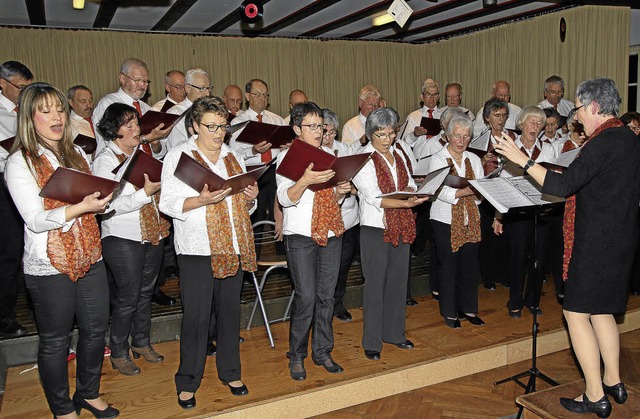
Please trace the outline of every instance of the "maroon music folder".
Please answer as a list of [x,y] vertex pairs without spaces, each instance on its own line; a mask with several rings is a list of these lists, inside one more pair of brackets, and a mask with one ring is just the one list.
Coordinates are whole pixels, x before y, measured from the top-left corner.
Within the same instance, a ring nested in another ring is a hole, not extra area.
[[243,191],[244,187],[254,184],[269,168],[274,160],[259,168],[225,179],[221,177],[202,165],[190,156],[183,152],[180,158],[174,174],[180,180],[198,192],[203,190],[205,183],[208,187],[209,191],[223,190],[231,187],[232,189],[229,195],[234,195]]
[[177,121],[182,115],[171,114],[149,110],[139,119],[140,135],[147,135],[155,128],[160,124],[163,123],[164,125],[162,129],[166,129]]
[[0,146],[8,152],[10,152],[12,148],[16,138],[17,137],[13,136],[1,141],[0,142]]
[[422,117],[421,119],[420,126],[426,129],[427,131],[427,135],[434,136],[438,134],[440,132],[441,128],[440,123],[440,119],[430,118],[426,117]]
[[94,153],[97,147],[96,139],[82,134],[78,134],[73,141],[76,145],[80,146],[87,155],[90,155]]
[[[161,182],[162,162],[150,156],[139,148],[134,154],[129,165],[126,169],[122,178],[140,189],[144,188],[144,174],[147,174],[151,182]],[[126,160],[116,167],[112,172],[112,173],[116,175]]]
[[255,145],[265,141],[272,144],[272,148],[277,148],[291,142],[296,136],[293,130],[290,126],[283,126],[253,121],[248,121],[246,126],[236,139],[236,141]]
[[445,179],[443,183],[446,187],[447,186],[458,189],[462,189],[468,187],[469,185],[468,179],[455,175],[448,174]]
[[88,195],[95,193],[96,191],[100,192],[100,198],[104,198],[114,191],[119,182],[97,176],[92,175],[73,169],[58,167],[47,183],[38,195],[44,198],[49,198],[71,204],[76,204],[82,201]]
[[160,111],[160,112],[165,113],[171,108],[175,105],[175,103],[170,101],[167,99],[164,103]]
[[367,162],[372,154],[359,154],[341,157],[337,157],[319,148],[314,147],[300,140],[295,140],[291,146],[277,169],[277,173],[294,181],[299,180],[302,176],[310,163],[314,163],[313,171],[335,170],[335,176],[326,182],[309,186],[309,189],[315,192],[324,189],[335,186],[339,183],[346,181],[351,181]]

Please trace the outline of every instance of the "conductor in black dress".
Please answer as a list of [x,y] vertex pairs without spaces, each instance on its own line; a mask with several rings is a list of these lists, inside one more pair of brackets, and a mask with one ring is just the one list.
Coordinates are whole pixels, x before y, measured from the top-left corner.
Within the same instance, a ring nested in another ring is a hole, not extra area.
[[[640,143],[637,138],[617,117],[621,100],[613,81],[604,77],[581,82],[576,91],[576,118],[584,127],[588,137],[575,161],[562,174],[549,171],[528,159],[507,136],[503,136],[496,148],[498,152],[525,169],[542,187],[543,193],[567,197],[564,224],[565,247],[563,265],[565,284],[564,316],[567,321],[573,348],[585,378],[586,386],[584,394],[574,399],[561,398],[560,403],[567,409],[576,413],[594,413],[601,417],[608,417],[613,409],[607,395],[620,405],[626,401],[627,394],[619,374],[619,334],[613,314],[624,312],[634,256],[638,239],[638,206],[640,199]],[[600,357],[604,364],[604,377],[600,376]]]

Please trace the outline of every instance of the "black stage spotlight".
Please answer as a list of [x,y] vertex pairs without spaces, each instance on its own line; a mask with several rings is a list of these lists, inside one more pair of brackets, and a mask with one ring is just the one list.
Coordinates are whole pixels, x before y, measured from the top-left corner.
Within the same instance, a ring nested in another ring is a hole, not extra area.
[[257,0],[244,0],[240,7],[241,17],[244,22],[251,23],[255,23],[261,19],[263,15],[263,9],[262,2]]

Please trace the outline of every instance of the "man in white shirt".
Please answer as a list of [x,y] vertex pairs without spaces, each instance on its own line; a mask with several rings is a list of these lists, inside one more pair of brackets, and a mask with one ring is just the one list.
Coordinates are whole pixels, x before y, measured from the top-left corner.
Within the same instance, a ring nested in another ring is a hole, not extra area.
[[566,117],[573,108],[574,107],[574,103],[568,100],[564,99],[564,80],[560,77],[556,75],[552,75],[544,81],[544,97],[546,98],[537,105],[542,109],[552,107],[562,116]]
[[174,105],[184,100],[186,96],[185,87],[185,76],[180,70],[171,70],[165,74],[165,91],[167,92],[167,96],[163,99],[157,102],[152,106],[152,110],[162,112],[166,112]]
[[228,121],[231,122],[234,118],[243,113],[242,106],[243,104],[242,91],[240,87],[236,85],[229,85],[224,90],[222,98],[229,113]]
[[461,106],[462,96],[462,86],[458,83],[448,83],[445,88],[445,107],[441,108],[442,113],[448,108],[457,108],[470,117],[472,121],[475,119],[475,115],[468,109]]
[[[510,103],[511,97],[509,82],[503,80],[499,80],[493,85],[492,92],[492,97],[502,100],[508,104],[509,112],[508,118],[505,124],[505,128],[511,130],[515,130],[517,118],[522,108],[514,104]],[[483,108],[481,108],[476,116],[474,127],[474,137],[477,137],[487,128],[483,118]]]
[[91,117],[94,109],[93,95],[90,89],[83,85],[77,85],[68,89],[67,96],[71,109],[69,122],[71,126],[72,134],[74,138],[79,134],[95,138],[95,128],[93,125]]
[[428,78],[423,83],[421,90],[421,100],[423,104],[422,108],[412,112],[407,117],[406,121],[400,129],[400,138],[413,148],[418,141],[426,139],[427,130],[419,125],[423,117],[434,119],[440,119],[442,110],[437,107],[440,96],[439,85],[435,80]]
[[[252,79],[245,86],[245,98],[249,104],[248,109],[240,115],[233,119],[232,126],[247,121],[255,121],[278,125],[286,125],[281,117],[267,110],[270,96],[268,86],[265,81],[258,79]],[[258,181],[259,191],[257,209],[252,215],[252,222],[263,220],[274,220],[273,211],[276,192],[275,170],[271,168]],[[242,130],[240,130],[232,134],[229,146],[244,158],[247,165],[266,163],[277,157],[279,150],[271,148],[271,144],[264,141],[255,145],[241,143],[236,141]]]
[[[170,108],[167,112],[169,114],[180,115],[192,106],[193,102],[199,98],[211,95],[213,87],[207,72],[199,68],[195,68],[187,71],[185,77],[185,88],[186,96],[184,100]],[[191,134],[187,132],[184,117],[176,122],[167,139],[167,148],[170,149],[183,142],[187,141]]]
[[[122,63],[118,77],[120,88],[117,92],[108,94],[99,101],[93,112],[92,119],[94,126],[99,123],[107,107],[113,103],[124,103],[137,109],[140,116],[144,115],[148,111],[152,109],[149,105],[141,100],[145,95],[150,82],[149,78],[147,65],[141,60],[134,58],[129,58]],[[141,142],[149,144],[155,158],[162,158],[166,152],[165,139],[172,129],[172,126],[166,127],[160,124],[151,131],[151,132],[141,136]],[[99,132],[96,132],[97,147],[96,151],[96,155],[106,146],[106,142],[102,137]]]
[[[303,103],[308,102],[307,95],[301,90],[296,89],[290,92],[289,99],[289,112],[297,103]],[[290,125],[290,114],[283,117],[286,125]]]
[[[18,286],[18,277],[23,251],[23,221],[12,200],[3,177],[0,182],[0,216],[2,220],[0,224],[0,256],[0,319],[0,338],[7,338],[16,337],[24,334],[28,331],[15,320],[15,305],[17,300]],[[0,67],[0,129],[0,141],[16,135],[18,97],[21,90],[33,82],[33,74],[25,65],[16,61],[6,61]],[[8,152],[0,146],[0,174],[3,174]]]
[[358,105],[359,104],[360,113],[356,116],[352,118],[344,124],[342,132],[341,140],[344,144],[351,145],[355,143],[363,143],[365,132],[365,122],[368,115],[373,111],[380,107],[381,95],[378,89],[372,85],[366,85],[360,89]]

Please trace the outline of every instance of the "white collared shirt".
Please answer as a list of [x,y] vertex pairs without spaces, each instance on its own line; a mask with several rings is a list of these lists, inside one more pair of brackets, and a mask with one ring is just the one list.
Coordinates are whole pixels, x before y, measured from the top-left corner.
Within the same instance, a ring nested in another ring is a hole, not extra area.
[[[344,200],[341,205],[341,211],[344,224],[346,229],[352,228],[359,223],[359,214],[357,197],[349,194]],[[339,141],[334,139],[332,147],[330,148],[323,146],[322,149],[333,154],[337,151],[337,156],[340,157],[351,155],[353,154],[352,149],[347,145]]]
[[[507,120],[505,123],[505,128],[511,130],[516,130],[516,123],[518,116],[522,109],[518,106],[512,103],[508,103],[509,115]],[[474,124],[474,138],[478,136],[487,129],[487,125],[484,120],[483,115],[484,108],[481,108],[476,117]]]
[[[17,112],[13,111],[16,105],[3,95],[0,92],[0,141],[7,139],[16,135],[17,117]],[[4,148],[0,147],[0,172],[3,172],[9,153]]]
[[73,138],[80,134],[93,138],[95,138],[95,135],[89,122],[71,110],[69,120]]
[[[459,176],[465,177],[466,169],[466,159],[468,158],[471,164],[475,179],[480,179],[484,177],[484,172],[481,160],[477,155],[465,150],[462,155],[462,164],[458,165],[451,155],[447,147],[443,147],[439,152],[432,156],[429,167],[429,173],[448,165],[447,159],[451,159]],[[437,198],[432,204],[430,212],[430,219],[451,225],[452,220],[452,205],[458,204],[458,200],[455,196],[458,189],[443,185]],[[476,200],[476,205],[481,201]]]
[[416,160],[431,156],[439,151],[446,145],[446,140],[444,146],[440,141],[444,135],[444,131],[441,130],[439,134],[430,138],[426,138],[426,136],[420,136],[413,149],[414,155],[416,158]]
[[[360,213],[360,224],[363,226],[375,227],[384,229],[384,208],[381,208],[382,198],[378,198],[382,193],[378,184],[378,180],[375,167],[373,160],[369,160],[352,181],[358,190]],[[396,189],[398,184],[396,168],[396,164],[404,164],[408,174],[409,170],[404,159],[403,153],[398,152],[401,162],[396,161],[392,164],[384,157],[381,158],[389,167]],[[374,152],[378,153],[370,143],[363,148],[363,152]],[[412,177],[409,175],[408,186],[416,190],[416,184]],[[395,151],[393,147],[389,151]]]
[[342,134],[340,138],[343,143],[348,145],[359,144],[359,141],[362,136],[365,135],[365,127],[366,117],[360,113],[358,115],[352,118],[345,123],[342,130]]
[[[562,98],[557,106],[557,110],[560,115],[566,117],[574,107],[574,103],[566,99]],[[555,107],[546,99],[542,100],[537,106],[542,109]]]
[[[216,163],[212,163],[203,153],[199,151],[195,142],[195,137],[178,145],[168,152],[164,159],[162,174],[162,186],[159,207],[162,212],[173,218],[174,233],[174,243],[177,254],[190,255],[210,256],[211,252],[206,220],[206,205],[183,213],[183,206],[186,198],[199,196],[199,192],[192,189],[173,175],[183,152],[194,159],[192,151],[197,150],[207,164],[208,168],[219,176],[225,178],[229,178],[223,158],[229,154],[233,154],[244,172],[246,168],[243,159],[226,145],[222,144],[219,157]],[[226,202],[231,226],[234,251],[239,254],[239,249],[236,232],[233,220],[232,197],[228,195],[224,201]],[[256,207],[255,203],[249,212],[252,213]]]
[[[414,147],[419,138],[424,137],[423,135],[418,137],[414,135],[414,131],[417,126],[419,126],[423,117],[428,118],[430,108],[423,106],[423,107],[413,112],[408,115],[404,124],[399,128],[400,138],[406,142],[409,146]],[[442,114],[442,109],[436,107],[431,109],[432,111],[432,117],[439,120]]]
[[[123,103],[133,107],[136,100],[131,97],[120,88],[117,92],[111,93],[101,98],[94,110],[92,117],[94,127],[96,127],[102,118],[107,107],[113,103]],[[96,140],[97,142],[96,155],[104,148],[107,146],[107,142],[100,134],[98,130],[96,130]],[[166,138],[159,140],[161,147],[160,153],[153,152],[153,157],[160,159],[163,157],[166,152]],[[137,100],[140,106],[141,111],[143,115],[151,109],[149,105],[141,100]]]
[[[238,142],[236,140],[244,128],[232,134],[229,145],[237,154],[243,157],[247,165],[261,164],[261,154],[259,153],[254,154],[252,151],[253,144]],[[258,121],[257,114],[253,109],[249,108],[244,112],[238,115],[231,121],[231,125],[235,125],[247,121]],[[286,125],[281,117],[269,111],[265,110],[262,113],[262,122],[282,126]],[[277,157],[281,149],[272,147],[271,152],[273,158]]]
[[[177,122],[167,138],[167,149],[169,150],[181,143],[187,141],[190,136],[187,131],[185,123],[185,118],[180,118]],[[192,106],[193,102],[187,97],[181,102],[171,107],[166,113],[169,114],[180,115]]]
[[[130,183],[123,180],[119,194],[115,195],[102,217],[101,230],[101,238],[113,236],[142,243],[142,235],[140,225],[140,209],[144,205],[152,202],[152,197],[148,197],[143,189],[138,190]],[[93,171],[94,175],[110,179],[115,179],[116,175],[111,172],[121,163],[116,156],[118,154],[125,154],[114,142],[110,142],[96,157],[93,164]]]
[[167,93],[167,96],[159,101],[152,105],[151,109],[160,113],[166,102],[170,102],[172,106],[178,103],[171,99],[169,95]]
[[[39,196],[41,189],[21,152],[16,152],[9,157],[6,164],[5,177],[8,189],[18,210],[24,221],[24,243],[23,264],[25,274],[40,276],[56,275],[61,273],[53,267],[47,253],[48,231],[62,228],[63,233],[69,230],[78,219],[73,219],[68,222],[65,221],[66,206],[48,210],[44,210],[44,199]],[[60,166],[52,152],[40,146],[39,155],[44,154],[51,164],[54,170]],[[86,156],[79,146],[74,147],[86,160]]]

